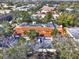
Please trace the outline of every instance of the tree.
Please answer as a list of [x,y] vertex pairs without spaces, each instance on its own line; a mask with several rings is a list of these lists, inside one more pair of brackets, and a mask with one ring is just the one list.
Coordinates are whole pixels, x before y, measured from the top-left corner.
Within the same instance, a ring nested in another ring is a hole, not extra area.
[[45,15],[44,20],[46,23],[51,21],[52,13],[50,12],[48,12],[46,16]]
[[57,20],[57,23],[63,25],[63,27],[64,27],[68,26],[73,25],[74,21],[74,17],[73,14],[67,13],[63,13],[60,15],[59,16]]
[[52,31],[53,38],[54,36],[55,38],[58,32],[57,28],[54,28]]
[[30,37],[32,39],[37,35],[37,31],[35,30],[31,30],[23,32],[26,33],[24,34]]
[[4,31],[2,27],[0,27],[0,37],[3,37],[4,36],[3,32],[4,34]]
[[[6,49],[6,55],[8,56],[7,59],[27,59],[27,57],[26,56],[28,51],[26,50],[28,50],[27,46],[23,45],[24,46],[16,46],[18,45],[15,46],[11,48]],[[4,56],[3,55],[3,57],[4,57]]]
[[17,23],[28,22],[28,23],[33,21],[31,19],[29,12],[28,14],[29,11],[16,11],[14,15],[14,21],[13,22]]
[[58,11],[63,12],[64,12],[65,8],[65,3],[62,2],[59,4]]
[[4,31],[4,36],[10,36],[12,33],[12,28],[10,24],[7,22],[5,21],[2,23],[2,27]]
[[22,37],[20,37],[20,39],[18,41],[19,44],[22,45],[26,42],[26,39]]

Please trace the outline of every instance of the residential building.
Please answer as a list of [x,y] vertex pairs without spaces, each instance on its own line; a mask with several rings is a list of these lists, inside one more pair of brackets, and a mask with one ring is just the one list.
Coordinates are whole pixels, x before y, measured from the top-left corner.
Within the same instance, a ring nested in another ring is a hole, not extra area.
[[54,7],[44,6],[40,9],[43,11],[40,12],[45,13],[50,12],[55,10],[55,8]]
[[8,9],[4,10],[0,10],[0,14],[7,14],[11,12],[11,10],[6,10]]
[[41,19],[45,17],[47,15],[44,13],[42,13],[39,11],[32,15],[32,18],[37,19],[37,18]]
[[2,23],[2,21],[11,21],[12,19],[12,13],[9,13],[5,14],[0,14],[0,23]]
[[[16,26],[14,30],[15,30],[15,34],[21,34],[22,36],[26,35],[23,33],[26,31],[32,30],[36,30],[39,34],[40,35],[44,35],[46,37],[51,37],[52,35],[51,34],[53,33],[53,29],[55,28],[49,27],[44,27],[40,25],[36,24],[38,25],[26,25],[28,24],[21,26]],[[60,31],[60,33],[63,37],[64,33],[62,27],[58,26],[57,28],[59,33]]]
[[24,27],[16,27],[15,30],[17,33],[18,34],[24,35],[24,31],[35,30],[40,34],[38,35],[50,36],[51,36],[52,28],[46,27],[33,26],[26,26]]

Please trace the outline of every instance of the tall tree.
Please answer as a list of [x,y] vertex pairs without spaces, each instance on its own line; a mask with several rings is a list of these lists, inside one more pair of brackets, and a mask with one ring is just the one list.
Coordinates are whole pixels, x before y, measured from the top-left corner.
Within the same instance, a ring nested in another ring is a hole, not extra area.
[[68,26],[73,25],[74,18],[73,14],[67,13],[63,13],[60,15],[59,16],[57,20],[57,23],[63,25],[64,26]]
[[45,17],[44,18],[45,23],[46,22],[50,22],[51,21],[52,13],[50,12],[49,11]]

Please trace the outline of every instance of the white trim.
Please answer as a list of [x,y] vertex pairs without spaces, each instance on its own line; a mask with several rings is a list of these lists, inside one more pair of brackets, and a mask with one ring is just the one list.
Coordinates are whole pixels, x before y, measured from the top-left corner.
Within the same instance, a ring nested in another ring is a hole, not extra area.
[[56,52],[56,49],[38,49],[38,52]]

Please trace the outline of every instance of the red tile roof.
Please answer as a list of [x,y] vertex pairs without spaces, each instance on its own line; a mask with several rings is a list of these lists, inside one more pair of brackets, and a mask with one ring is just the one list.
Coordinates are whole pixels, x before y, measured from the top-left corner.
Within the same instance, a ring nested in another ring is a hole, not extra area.
[[51,11],[55,9],[52,7],[47,6],[43,6],[41,9],[45,11]]

